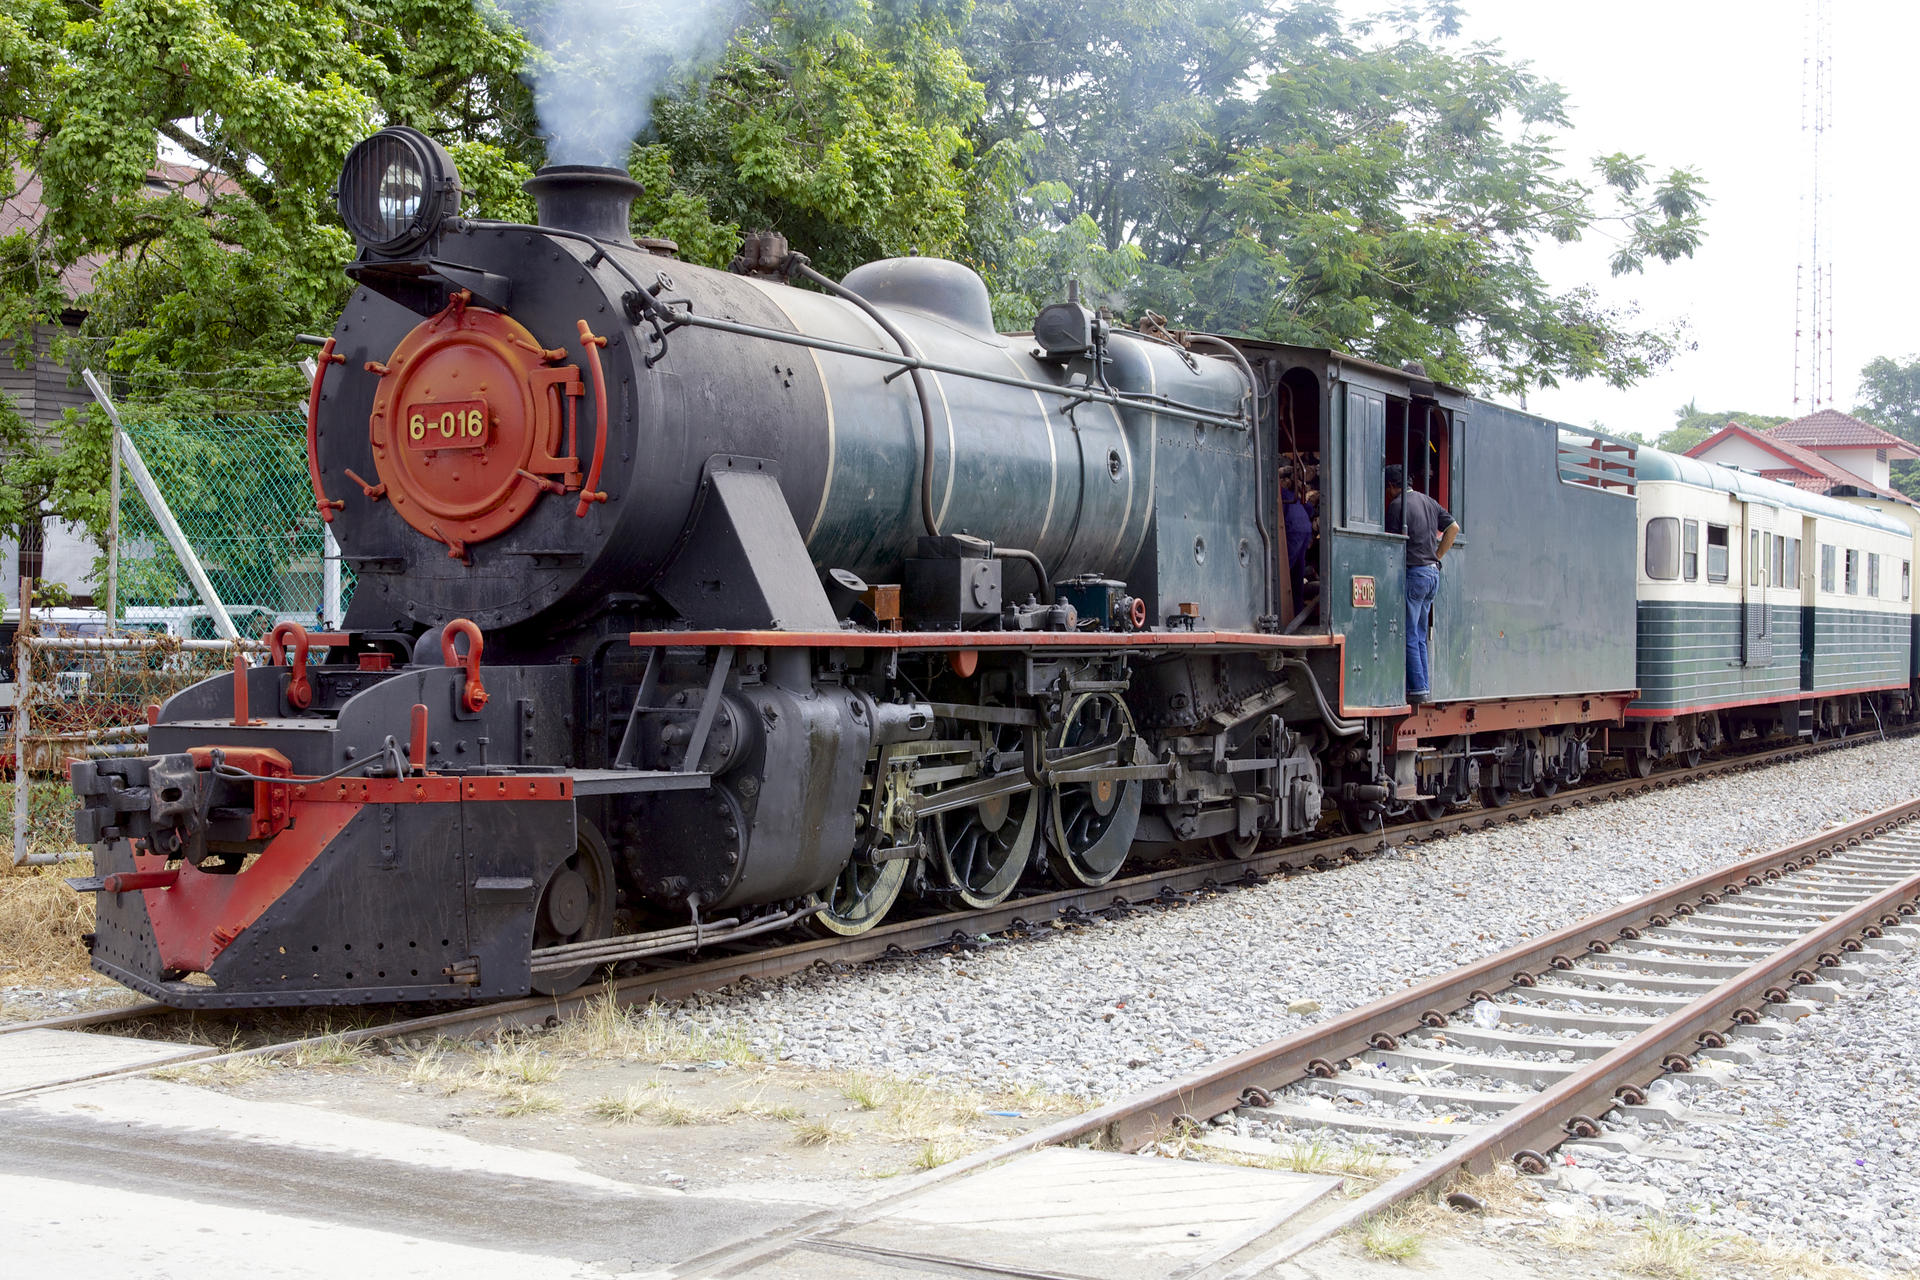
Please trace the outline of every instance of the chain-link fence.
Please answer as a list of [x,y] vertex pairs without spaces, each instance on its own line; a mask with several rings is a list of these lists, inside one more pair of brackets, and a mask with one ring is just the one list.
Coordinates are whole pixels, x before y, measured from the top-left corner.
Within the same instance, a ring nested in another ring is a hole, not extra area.
[[12,681],[0,683],[0,718],[14,827],[14,860],[48,861],[72,852],[72,795],[64,783],[68,759],[146,754],[146,709],[194,682],[231,670],[236,650],[260,660],[257,641],[281,621],[295,621],[312,630],[337,626],[354,584],[315,509],[306,466],[303,414],[296,411],[232,413],[196,417],[130,404],[118,408],[125,433],[244,642],[240,647],[218,641],[213,609],[202,597],[136,485],[122,485],[117,552],[117,618],[62,609],[28,621],[0,663],[12,667]]
[[[354,583],[316,512],[306,464],[303,414],[297,411],[192,417],[124,405],[121,422],[241,636],[260,637],[284,619],[318,630],[338,624]],[[180,638],[211,639],[217,634],[212,615],[135,486],[125,485],[121,500],[118,583],[120,623],[125,629],[161,632]]]
[[44,860],[72,851],[72,798],[65,781],[67,761],[147,754],[147,709],[199,680],[231,670],[235,652],[259,649],[254,644],[185,639],[166,634],[114,636],[37,633],[30,622],[28,631],[17,638],[13,652],[14,694],[7,746],[12,757],[14,861]]

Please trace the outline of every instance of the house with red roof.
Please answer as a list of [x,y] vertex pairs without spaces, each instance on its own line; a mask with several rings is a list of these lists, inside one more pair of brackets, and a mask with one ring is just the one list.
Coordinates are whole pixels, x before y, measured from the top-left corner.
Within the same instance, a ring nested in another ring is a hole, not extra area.
[[[84,318],[97,273],[108,259],[97,254],[60,268],[59,283],[66,302],[58,322],[36,325],[24,356],[11,341],[0,342],[0,393],[27,424],[51,433],[69,408],[82,408],[92,402],[73,368],[52,355],[60,337],[75,335]],[[80,528],[44,519],[24,525],[24,549],[10,536],[0,536],[0,596],[9,608],[17,605],[19,577],[67,584],[78,604],[90,604],[95,547]],[[0,239],[18,237],[31,255],[44,249],[37,235],[47,215],[40,179],[33,171],[15,166],[0,193]],[[152,196],[181,194],[203,202],[238,188],[222,174],[191,165],[161,162],[148,172],[143,193]]]
[[1811,492],[1836,496],[1869,497],[1910,504],[1910,500],[1891,487],[1890,466],[1895,459],[1920,459],[1920,447],[1850,415],[1830,408],[1763,430],[1754,430],[1734,421],[1686,452],[1688,456],[1737,468]]

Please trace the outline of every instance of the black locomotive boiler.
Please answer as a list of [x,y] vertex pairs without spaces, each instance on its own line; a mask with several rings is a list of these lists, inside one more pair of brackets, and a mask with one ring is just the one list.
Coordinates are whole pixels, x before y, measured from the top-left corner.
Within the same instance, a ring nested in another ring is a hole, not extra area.
[[[453,163],[423,134],[391,127],[356,147],[340,177],[339,209],[359,245],[352,297],[322,352],[309,406],[308,449],[315,500],[359,578],[340,634],[277,628],[270,660],[188,688],[157,710],[146,756],[74,764],[78,835],[97,856],[95,968],[175,1006],[230,1006],[497,997],[574,987],[609,960],[790,927],[868,929],[904,896],[988,906],[1030,875],[1097,886],[1139,849],[1208,848],[1231,856],[1317,828],[1327,811],[1362,829],[1409,807],[1576,779],[1633,694],[1633,502],[1585,472],[1556,427],[1405,372],[1321,350],[1125,328],[1072,299],[1043,309],[1029,334],[996,334],[984,284],[965,266],[928,257],[876,262],[833,282],[773,234],[750,237],[730,272],[690,265],[628,229],[635,184],[620,170],[554,166],[532,180],[538,226],[463,219]],[[1399,537],[1381,528],[1380,468],[1390,461],[1463,516],[1465,577],[1443,596],[1487,601],[1435,663],[1440,706],[1404,705]],[[1290,572],[1282,488],[1317,511]],[[1496,519],[1497,503],[1525,494],[1528,522]]]

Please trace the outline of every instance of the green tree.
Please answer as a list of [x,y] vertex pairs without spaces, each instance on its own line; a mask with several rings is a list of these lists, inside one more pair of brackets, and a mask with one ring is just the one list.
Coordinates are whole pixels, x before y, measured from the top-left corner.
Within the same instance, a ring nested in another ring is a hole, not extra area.
[[1920,443],[1920,356],[1909,356],[1904,361],[1882,356],[1871,360],[1862,368],[1857,394],[1858,400],[1853,414],[1909,441]]
[[1742,411],[1702,411],[1691,401],[1675,411],[1675,424],[1654,441],[1654,447],[1668,452],[1683,453],[1707,439],[1730,423],[1736,423],[1757,432],[1763,432],[1788,420],[1786,416],[1750,413]]
[[687,257],[721,266],[734,254],[741,229],[775,228],[830,273],[839,274],[874,258],[912,253],[949,254],[959,251],[971,200],[999,198],[974,182],[968,130],[984,105],[957,44],[967,13],[966,0],[760,0],[747,6],[713,72],[655,102],[652,132],[636,150],[632,168],[653,180],[635,219],[679,240]]
[[1344,25],[1333,4],[1298,2],[1272,14],[1251,0],[1170,0],[1150,6],[1123,0],[984,0],[968,46],[990,102],[981,136],[1000,143],[1033,132],[1032,172],[1072,192],[1055,206],[1068,219],[1087,218],[1108,254],[1134,245],[1139,267],[1110,297],[1194,326],[1351,350],[1387,362],[1421,358],[1432,372],[1459,384],[1515,392],[1569,378],[1600,377],[1621,386],[1645,376],[1674,352],[1680,335],[1638,327],[1630,310],[1607,306],[1593,290],[1552,291],[1533,263],[1536,246],[1607,232],[1616,275],[1691,255],[1702,237],[1700,178],[1684,168],[1655,176],[1640,156],[1601,155],[1580,178],[1569,173],[1556,135],[1570,127],[1560,89],[1486,44],[1459,47],[1457,5],[1399,9],[1385,22]]
[[[1920,443],[1920,356],[1909,356],[1904,361],[1884,356],[1871,360],[1861,371],[1853,415],[1913,442]],[[1895,460],[1890,467],[1892,487],[1909,497],[1920,501],[1920,463],[1910,460]]]

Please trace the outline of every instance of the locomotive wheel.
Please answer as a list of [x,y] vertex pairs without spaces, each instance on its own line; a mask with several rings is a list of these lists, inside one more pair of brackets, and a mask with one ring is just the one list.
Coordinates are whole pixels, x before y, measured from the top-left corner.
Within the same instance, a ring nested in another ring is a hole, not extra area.
[[1653,769],[1653,758],[1643,750],[1638,748],[1629,748],[1626,753],[1625,760],[1628,772],[1632,777],[1644,779],[1650,775]]
[[1438,798],[1416,800],[1413,804],[1414,815],[1420,820],[1430,822],[1439,821],[1448,813],[1448,806],[1445,800]]
[[1209,838],[1208,847],[1214,857],[1222,859],[1245,860],[1257,853],[1264,839],[1263,833],[1257,832],[1250,836],[1241,836],[1236,833],[1222,833]]
[[995,906],[1011,893],[1029,862],[1037,830],[1040,806],[1035,803],[1035,791],[1028,791],[984,802],[968,809],[936,815],[929,823],[931,844],[937,856],[935,864],[945,881],[941,888],[972,909]]
[[1378,831],[1384,826],[1384,815],[1378,805],[1353,803],[1342,805],[1340,809],[1342,822],[1348,834],[1361,835]]
[[1687,767],[1692,768],[1699,767],[1704,753],[1698,748],[1687,750],[1684,757]]
[[898,899],[913,860],[901,857],[873,864],[857,852],[827,891],[823,906],[808,922],[811,929],[822,936],[853,936],[867,931],[880,922]]
[[1547,776],[1543,774],[1536,779],[1533,788],[1534,795],[1539,798],[1549,798],[1558,793],[1561,786],[1560,780]]
[[[576,851],[549,874],[536,910],[532,949],[603,939],[613,934],[615,887],[613,867],[606,843],[592,823],[583,818],[576,820]],[[590,961],[575,968],[533,973],[530,984],[535,993],[558,996],[576,988],[600,966]]]
[[1507,787],[1499,785],[1490,785],[1481,787],[1481,803],[1488,808],[1503,808],[1512,802],[1512,793]]
[[[939,877],[937,892],[950,895],[969,908],[993,907],[1010,895],[1030,861],[1042,807],[1037,790],[1031,789],[983,801],[968,808],[934,815],[924,826],[932,855],[930,870]],[[1002,761],[1019,757],[1020,731],[1017,726],[980,725],[980,740]]]
[[[1048,797],[1049,815],[1047,862],[1052,877],[1065,887],[1096,887],[1112,879],[1126,858],[1141,819],[1142,791],[1137,780],[1070,783],[1053,789]],[[1087,693],[1072,704],[1050,746],[1083,751],[1121,743],[1133,735],[1134,724],[1123,702],[1110,692]]]

